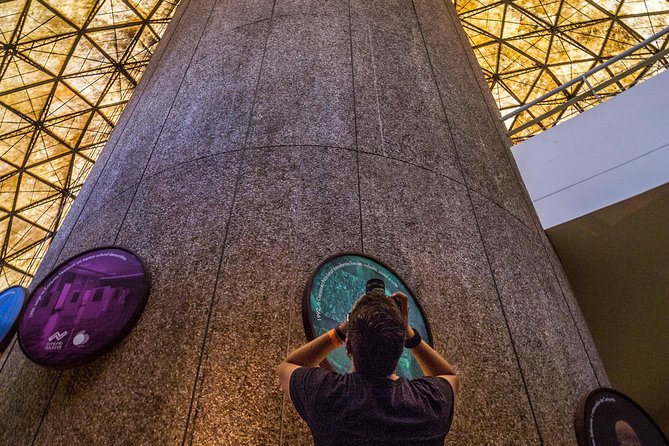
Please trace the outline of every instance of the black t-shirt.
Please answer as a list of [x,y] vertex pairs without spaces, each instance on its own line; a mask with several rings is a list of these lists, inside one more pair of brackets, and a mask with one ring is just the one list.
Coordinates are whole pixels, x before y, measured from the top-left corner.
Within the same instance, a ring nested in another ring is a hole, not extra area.
[[319,368],[300,367],[293,372],[290,379],[290,392],[292,401],[301,417],[305,420],[311,431],[317,446],[338,445],[437,445],[442,446],[452,420],[454,404],[453,392],[449,382],[438,377],[428,377],[411,380],[405,379],[375,378],[353,373],[342,375]]

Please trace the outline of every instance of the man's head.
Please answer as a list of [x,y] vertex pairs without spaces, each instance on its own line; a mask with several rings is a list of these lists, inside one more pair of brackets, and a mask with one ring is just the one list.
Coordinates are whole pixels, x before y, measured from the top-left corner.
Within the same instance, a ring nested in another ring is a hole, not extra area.
[[404,347],[406,328],[402,315],[396,303],[384,295],[382,290],[376,289],[360,299],[350,314],[347,338],[347,351],[351,357],[357,372],[365,375],[385,377],[391,375],[394,371]]

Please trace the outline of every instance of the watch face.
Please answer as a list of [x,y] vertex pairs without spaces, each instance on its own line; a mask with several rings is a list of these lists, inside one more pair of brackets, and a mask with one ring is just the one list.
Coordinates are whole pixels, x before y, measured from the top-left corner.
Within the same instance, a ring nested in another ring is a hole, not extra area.
[[[360,254],[342,254],[327,259],[317,268],[307,286],[303,302],[303,320],[307,337],[310,340],[325,333],[347,319],[348,313],[354,303],[365,291],[367,282],[371,279],[381,279],[385,285],[385,294],[389,296],[398,291],[408,296],[410,324],[428,344],[433,343],[429,327],[422,310],[412,293],[404,283],[389,267],[370,257]],[[424,376],[410,351],[405,349],[400,359],[396,373],[401,376],[411,378]],[[351,362],[343,346],[331,353],[327,358],[328,365],[338,373],[348,373],[351,369]]]
[[577,410],[575,424],[577,439],[580,446],[667,446],[669,443],[657,425],[643,408],[626,396],[612,389],[600,388],[583,398]]
[[134,325],[141,313],[148,297],[149,284],[144,266],[139,258],[127,250],[112,247],[88,251],[70,259],[53,270],[35,289],[30,298],[19,328],[19,342],[26,356],[39,364],[56,368],[68,368],[92,361],[110,350],[121,341]]
[[17,326],[17,322],[20,317],[25,302],[26,294],[26,290],[21,286],[14,286],[4,290],[0,294],[0,354],[4,351],[9,344],[16,331]]

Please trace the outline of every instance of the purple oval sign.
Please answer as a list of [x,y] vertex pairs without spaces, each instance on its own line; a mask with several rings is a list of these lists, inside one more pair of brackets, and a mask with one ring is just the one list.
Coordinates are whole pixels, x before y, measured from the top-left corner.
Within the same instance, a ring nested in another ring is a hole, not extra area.
[[131,252],[118,248],[101,248],[82,253],[61,264],[39,283],[31,295],[19,328],[19,344],[28,358],[41,365],[57,368],[70,368],[94,360],[110,350],[122,340],[132,328],[142,312],[148,297],[149,286],[145,269],[141,260]]

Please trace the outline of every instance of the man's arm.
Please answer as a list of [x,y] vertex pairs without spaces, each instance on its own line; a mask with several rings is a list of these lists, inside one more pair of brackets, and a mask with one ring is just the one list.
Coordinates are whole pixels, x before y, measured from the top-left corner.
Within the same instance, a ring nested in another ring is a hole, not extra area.
[[[455,369],[448,363],[448,361],[423,340],[417,346],[410,350],[425,376],[435,376],[447,380],[451,385],[455,394],[457,394],[459,384]],[[416,332],[409,326],[408,315],[408,303],[406,295],[399,292],[390,296],[400,303],[400,308],[405,319],[407,330],[407,339],[412,338]]]
[[[289,354],[279,365],[277,369],[277,373],[280,385],[285,395],[290,399],[290,392],[289,388],[290,382],[290,378],[294,370],[300,367],[318,367],[321,362],[334,350],[340,346],[335,344],[332,339],[332,335],[328,332],[300,347]],[[342,331],[346,334],[348,323],[347,321],[339,326]]]
[[[454,369],[443,356],[442,356],[423,340],[418,345],[411,350],[423,373],[427,376],[436,376],[449,381],[455,394],[457,394],[459,385],[458,378]],[[414,330],[408,327],[408,338],[414,337]]]

